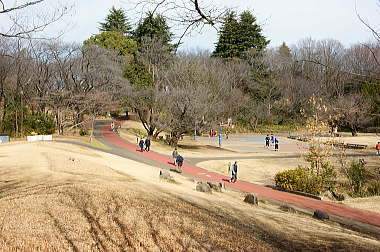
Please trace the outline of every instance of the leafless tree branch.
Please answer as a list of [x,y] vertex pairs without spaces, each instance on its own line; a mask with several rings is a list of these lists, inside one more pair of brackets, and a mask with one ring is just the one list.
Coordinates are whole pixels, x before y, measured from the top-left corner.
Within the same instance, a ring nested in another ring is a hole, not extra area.
[[355,8],[356,14],[361,23],[365,25],[372,33],[375,39],[379,42],[380,42],[380,34],[365,21],[364,20],[359,14],[356,8],[356,5]]
[[[355,76],[366,78],[369,78],[370,76],[362,74],[351,72],[340,69],[327,65],[315,60],[308,60],[302,59],[304,60],[296,61],[297,62],[306,62],[311,63],[322,66],[329,69],[332,69],[339,72],[349,74]],[[379,80],[380,80],[380,77],[373,77],[372,75],[372,78]]]
[[[45,28],[57,22],[63,18],[71,9],[65,6],[55,8],[55,10],[50,13],[46,13],[35,15],[28,15],[20,14],[8,16],[11,23],[10,27],[7,28],[7,31],[0,31],[0,37],[12,38],[31,39],[47,39],[43,36],[37,37],[34,35],[43,32]],[[27,2],[27,3],[11,8],[6,9],[3,3],[3,9],[0,14],[7,14],[19,11],[35,5],[40,4],[46,0],[39,0],[37,1]],[[60,37],[63,34],[59,34],[55,39]]]
[[28,2],[24,4],[14,7],[6,9],[4,4],[3,1],[0,1],[2,5],[2,10],[0,10],[0,14],[6,13],[14,11],[23,9],[33,5],[35,5],[44,1],[46,0],[38,0],[36,1]]
[[218,30],[218,25],[222,23],[222,18],[227,11],[226,7],[218,6],[211,1],[204,1],[208,4],[204,4],[199,0],[136,0],[136,8],[145,12],[149,11],[155,13],[159,13],[165,17],[165,18],[173,23],[181,30],[177,44],[179,45],[184,37],[195,30],[201,30],[208,25]]

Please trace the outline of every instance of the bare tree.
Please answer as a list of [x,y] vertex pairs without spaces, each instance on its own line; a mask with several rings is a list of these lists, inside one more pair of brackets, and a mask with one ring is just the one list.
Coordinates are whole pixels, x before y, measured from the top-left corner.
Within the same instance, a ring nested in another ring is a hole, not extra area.
[[234,83],[234,77],[229,71],[228,66],[221,60],[202,56],[186,55],[180,55],[175,61],[167,70],[160,73],[160,77],[165,87],[159,91],[160,100],[164,101],[163,112],[159,118],[159,126],[166,131],[171,133],[171,144],[176,145],[181,135],[192,132],[195,126],[198,130],[202,130],[226,119],[235,113],[240,109],[242,100],[242,95],[240,91],[233,87]]
[[[0,16],[5,20],[4,16],[8,18],[8,22],[4,22],[0,27],[0,37],[19,38],[28,39],[32,38],[35,34],[43,32],[48,26],[59,21],[68,13],[70,8],[59,4],[51,8],[45,4],[49,1],[47,0],[23,1],[17,1],[15,5],[11,6],[9,2],[10,1],[0,0]],[[3,27],[4,23],[5,23],[6,27]],[[34,13],[30,12],[34,10]],[[38,16],[36,13],[38,10]]]
[[177,43],[179,45],[183,37],[195,30],[202,30],[203,26],[209,25],[215,28],[220,24],[224,15],[227,11],[227,7],[222,7],[212,1],[194,0],[136,0],[136,7],[144,12],[149,12],[153,13],[158,12],[164,16],[167,19],[175,23],[177,27],[181,27],[182,31]]
[[369,113],[370,109],[370,104],[366,98],[358,94],[351,94],[337,99],[333,106],[333,109],[336,114],[337,122],[342,126],[346,126],[351,130],[352,136],[356,136],[359,129],[369,123],[373,118]]
[[125,100],[126,105],[130,107],[136,111],[148,135],[156,137],[162,130],[157,123],[162,111],[162,102],[159,96],[160,90],[166,89],[166,86],[159,77],[160,72],[165,70],[174,59],[174,56],[168,47],[159,40],[148,38],[143,38],[140,48],[135,57],[135,63],[141,65],[143,69],[137,70],[151,77],[152,83],[142,83],[140,86],[133,82],[126,94]]

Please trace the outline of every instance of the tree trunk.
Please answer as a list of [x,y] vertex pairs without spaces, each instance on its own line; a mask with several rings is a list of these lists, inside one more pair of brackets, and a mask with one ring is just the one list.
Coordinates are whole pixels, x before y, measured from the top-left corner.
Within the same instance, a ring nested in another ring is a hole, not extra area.
[[257,127],[258,121],[258,119],[256,118],[253,120],[249,120],[249,124],[252,131],[255,132]]
[[152,128],[151,126],[147,132],[148,133],[148,137],[150,137],[154,136],[155,127],[154,129],[154,127]]
[[95,117],[93,117],[92,120],[91,130],[90,139],[90,143],[92,143],[94,130]]
[[158,130],[156,130],[156,131],[153,135],[154,138],[157,139],[159,134],[162,132]]
[[16,108],[15,117],[15,136],[19,137],[18,136],[18,113],[16,112],[18,112]]
[[351,132],[352,136],[357,136],[357,128],[354,126],[351,127]]
[[177,134],[178,133],[173,133],[172,131],[171,137],[169,143],[170,146],[177,147],[178,145],[179,138]]

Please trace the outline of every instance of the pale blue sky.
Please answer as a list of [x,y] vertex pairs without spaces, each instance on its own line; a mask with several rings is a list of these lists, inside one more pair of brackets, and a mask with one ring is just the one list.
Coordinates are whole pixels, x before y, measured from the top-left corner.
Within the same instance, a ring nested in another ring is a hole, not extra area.
[[[239,10],[252,10],[257,17],[258,21],[262,26],[264,35],[271,40],[270,46],[279,46],[283,41],[290,45],[295,43],[301,39],[308,37],[319,39],[331,38],[341,41],[344,45],[348,46],[355,43],[368,41],[372,38],[371,34],[358,19],[355,12],[355,2],[356,2],[358,13],[373,26],[380,29],[380,7],[377,0],[289,0],[285,1],[277,0],[232,0],[228,1],[218,0],[214,0],[221,6],[233,7]],[[81,42],[93,34],[98,33],[98,23],[103,21],[112,6],[124,8],[133,22],[137,22],[140,16],[141,10],[135,8],[130,2],[135,0],[59,0],[62,2],[69,2],[74,3],[74,11],[70,17],[70,25],[65,24],[67,31],[62,39],[69,42]],[[217,35],[215,29],[209,28],[203,30],[202,34],[193,33],[191,37],[185,38],[181,50],[190,50],[198,48],[212,50],[217,39]],[[57,29],[57,26],[49,28],[49,30]],[[0,24],[3,18],[0,17]]]

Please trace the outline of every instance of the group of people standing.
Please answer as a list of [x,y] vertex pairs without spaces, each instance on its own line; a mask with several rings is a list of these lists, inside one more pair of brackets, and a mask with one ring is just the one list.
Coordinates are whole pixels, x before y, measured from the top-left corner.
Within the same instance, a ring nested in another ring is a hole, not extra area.
[[272,134],[271,135],[269,138],[269,134],[267,134],[267,136],[265,138],[265,147],[268,148],[271,146],[274,146],[274,150],[277,151],[278,151],[279,147],[279,142],[277,138]]

